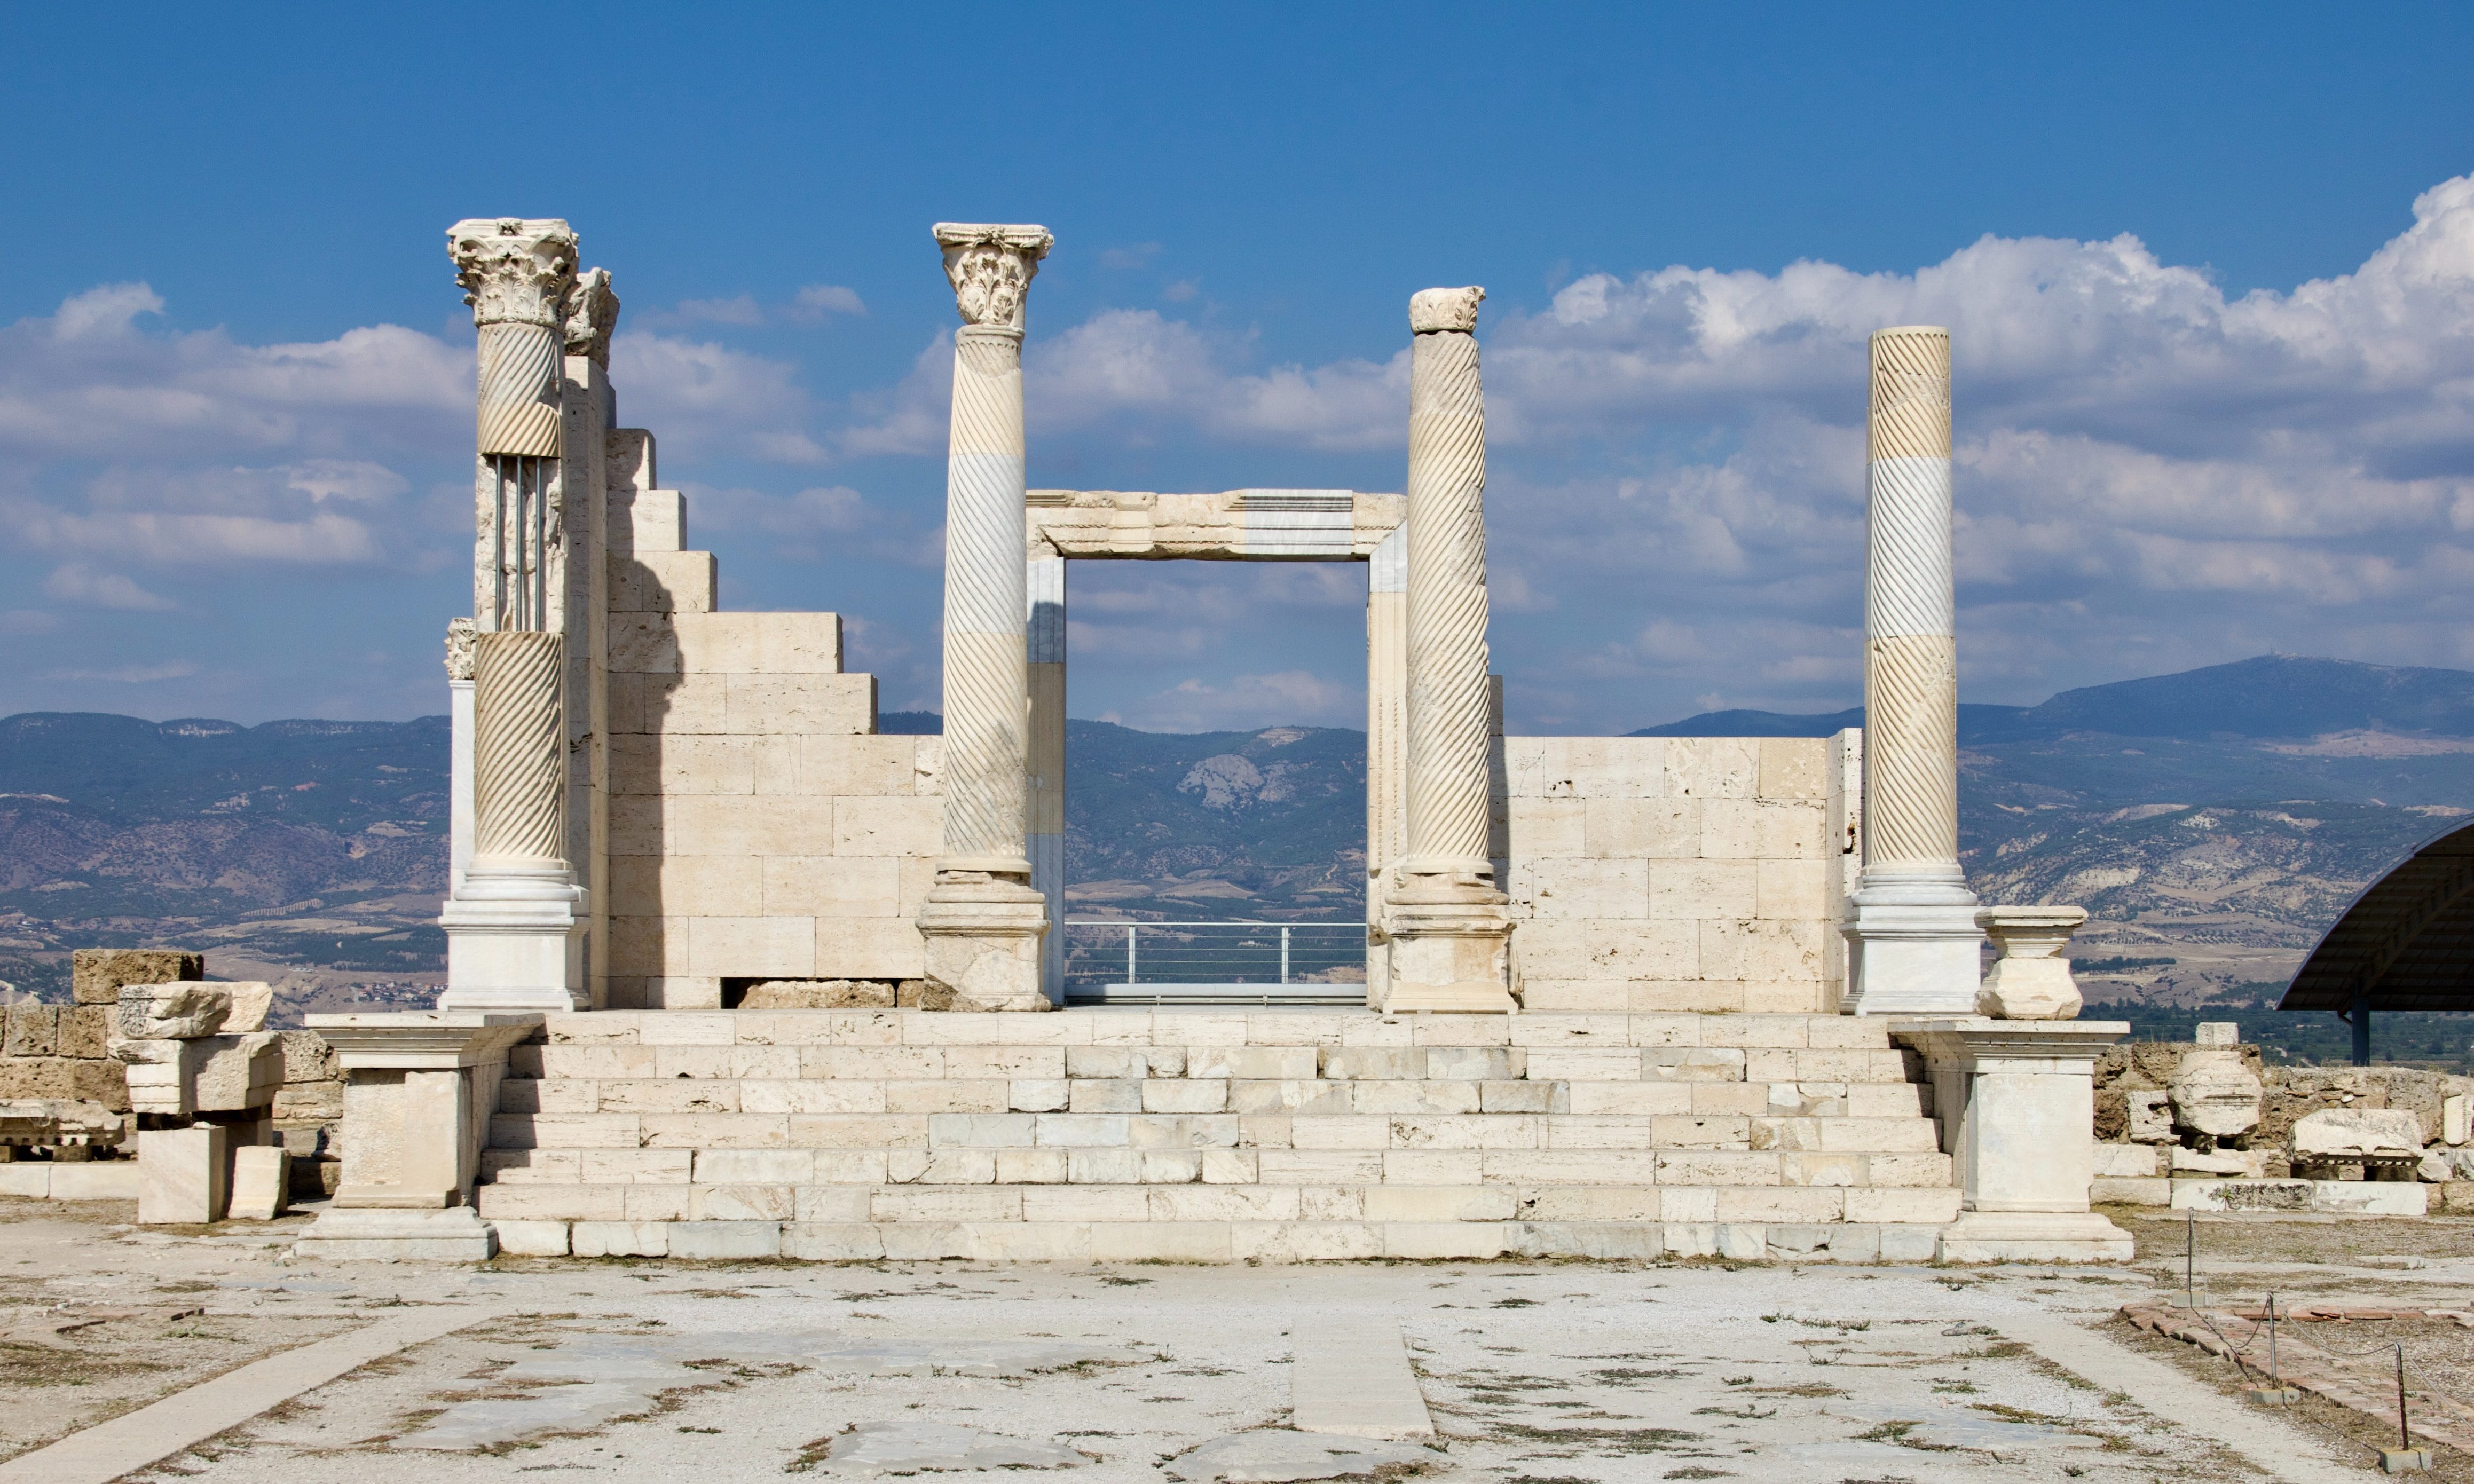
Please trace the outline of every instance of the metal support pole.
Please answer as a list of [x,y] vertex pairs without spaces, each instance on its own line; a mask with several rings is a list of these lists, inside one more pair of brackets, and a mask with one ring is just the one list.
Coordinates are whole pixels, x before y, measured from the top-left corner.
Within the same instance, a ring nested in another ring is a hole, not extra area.
[[1130,985],[1138,982],[1136,977],[1137,960],[1137,950],[1136,941],[1137,928],[1129,924],[1127,930],[1127,983]]
[[2370,1009],[2367,994],[2357,993],[2352,1003],[2350,1018],[2353,1044],[2352,1061],[2355,1066],[2369,1066],[2371,1059],[2370,1028]]
[[1280,961],[1279,983],[1284,985],[1289,983],[1290,965],[1291,929],[1287,926],[1283,926],[1280,931]]

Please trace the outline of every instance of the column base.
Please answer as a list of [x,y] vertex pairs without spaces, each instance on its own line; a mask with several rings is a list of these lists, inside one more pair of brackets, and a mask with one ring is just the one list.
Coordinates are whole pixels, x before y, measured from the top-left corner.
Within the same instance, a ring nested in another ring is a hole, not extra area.
[[924,978],[952,994],[951,1010],[958,1011],[1036,1012],[1056,1009],[1042,988],[1041,942],[1050,928],[1045,894],[1026,883],[978,872],[944,872],[926,897],[917,924],[925,941]]
[[477,862],[468,869],[460,893],[444,904],[440,920],[449,945],[449,986],[436,1003],[439,1010],[565,1012],[587,1008],[582,976],[586,897],[564,866],[494,867]]
[[1840,930],[1848,944],[1847,990],[1839,1010],[1841,1014],[1975,1015],[1981,975],[1979,961],[1984,934],[1975,920],[1978,900],[1960,884],[1924,882],[1865,883],[1848,902],[1848,915]]
[[2093,1212],[2004,1212],[1966,1211],[1940,1234],[1936,1253],[1940,1261],[1953,1263],[2034,1262],[2077,1263],[2126,1262],[2133,1256],[2133,1238],[2103,1216]]
[[1386,905],[1384,931],[1387,937],[1380,1010],[1387,1012],[1514,1013],[1519,1008],[1513,994],[1509,942],[1513,926],[1504,895],[1480,882],[1407,879]]
[[441,1209],[331,1207],[323,1213],[292,1249],[297,1257],[335,1260],[480,1262],[489,1260],[497,1252],[496,1232],[471,1206],[459,1205]]

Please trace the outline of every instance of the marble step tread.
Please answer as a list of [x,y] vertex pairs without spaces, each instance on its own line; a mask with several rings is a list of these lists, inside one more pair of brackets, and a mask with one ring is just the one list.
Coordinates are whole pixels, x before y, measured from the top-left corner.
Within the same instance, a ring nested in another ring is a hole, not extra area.
[[1893,1045],[1887,1024],[1878,1018],[1785,1013],[1562,1013],[1391,1016],[1371,1012],[1163,1010],[1076,1008],[1046,1014],[974,1014],[892,1010],[606,1010],[548,1016],[544,1034],[550,1044],[733,1045],[772,1044],[1167,1047],[1694,1047],[1889,1050]]
[[1922,1080],[1922,1061],[1914,1054],[1890,1049],[1645,1047],[1318,1048],[1314,1047],[1154,1048],[1148,1049],[999,1046],[662,1045],[554,1043],[515,1048],[508,1063],[516,1076],[594,1078],[822,1079],[866,1081],[1008,1080],[1344,1082],[1370,1081],[1763,1082],[1903,1083]]
[[847,1262],[955,1259],[995,1261],[1278,1263],[1330,1260],[1478,1260],[1502,1257],[1655,1261],[1704,1259],[1795,1262],[1923,1263],[1933,1261],[1942,1226],[1938,1223],[1203,1221],[1200,1222],[963,1222],[898,1223],[741,1220],[610,1222],[511,1219],[495,1223],[503,1253],[516,1256],[663,1257],[704,1260],[766,1258]]
[[1071,1186],[1267,1185],[1324,1188],[1401,1185],[1598,1188],[1669,1186],[1753,1189],[1926,1188],[1952,1185],[1953,1161],[1945,1155],[1712,1151],[1526,1152],[1518,1157],[1495,1153],[1440,1152],[1352,1153],[1284,1150],[886,1151],[781,1149],[692,1152],[677,1151],[495,1151],[484,1165],[485,1190],[636,1191],[638,1200],[696,1187],[809,1187],[966,1185],[1033,1188]]
[[1516,1115],[1605,1118],[1675,1116],[1843,1117],[1921,1117],[1928,1107],[1928,1089],[1906,1083],[1781,1082],[1775,1083],[1359,1082],[1347,1083],[1156,1079],[1066,1083],[1044,1079],[895,1082],[811,1078],[548,1077],[508,1079],[500,1084],[499,1111],[514,1113],[734,1112],[877,1114],[912,1117],[945,1114],[1061,1113],[1078,1115],[1284,1114],[1299,1117],[1376,1115]]

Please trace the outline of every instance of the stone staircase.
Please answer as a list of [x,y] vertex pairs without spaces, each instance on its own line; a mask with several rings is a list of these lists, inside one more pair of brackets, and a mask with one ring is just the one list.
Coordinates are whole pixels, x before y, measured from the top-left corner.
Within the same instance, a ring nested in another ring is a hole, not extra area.
[[542,1040],[516,1049],[483,1158],[478,1205],[510,1253],[729,1257],[1239,1261],[1395,1258],[1719,1256],[1744,1260],[1926,1261],[1959,1202],[1916,1057],[1894,1047],[1880,1020],[1797,1014],[1452,1015],[1095,1009],[1033,1016],[885,1010],[605,1012],[550,1016]]

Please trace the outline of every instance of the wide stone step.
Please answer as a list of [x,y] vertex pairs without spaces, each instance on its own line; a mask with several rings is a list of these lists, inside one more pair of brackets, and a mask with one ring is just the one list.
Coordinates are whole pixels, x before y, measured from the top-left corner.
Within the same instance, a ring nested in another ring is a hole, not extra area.
[[1355,1186],[1393,1185],[1812,1187],[1827,1188],[1946,1186],[1952,1184],[1952,1160],[1940,1153],[1720,1150],[1326,1150],[1235,1148],[831,1149],[569,1147],[491,1150],[483,1158],[484,1189],[551,1186],[601,1189],[714,1186],[937,1185],[1024,1187],[1069,1185],[1212,1185]]
[[1096,1223],[1264,1222],[1499,1222],[1512,1220],[1601,1223],[1948,1223],[1957,1215],[1958,1192],[1950,1188],[1773,1187],[1659,1185],[1360,1185],[1319,1187],[1273,1184],[1079,1185],[891,1185],[657,1184],[599,1185],[525,1181],[484,1185],[479,1192],[479,1212],[492,1222],[530,1220],[667,1222],[747,1220],[907,1224],[970,1222]]
[[1386,1016],[1370,1011],[1191,1010],[1084,1008],[1045,1014],[979,1014],[882,1010],[728,1011],[601,1011],[549,1016],[545,1032],[550,1044],[706,1046],[758,1045],[924,1046],[1043,1046],[1108,1049],[1291,1047],[1394,1049],[1431,1047],[1832,1049],[1891,1051],[1887,1026],[1878,1018],[1809,1014],[1688,1013]]
[[1922,1069],[1912,1054],[1893,1049],[1580,1046],[1379,1048],[1320,1047],[1149,1048],[1138,1054],[1123,1049],[1006,1045],[881,1046],[740,1044],[700,1046],[552,1043],[517,1049],[510,1058],[514,1075],[558,1080],[696,1079],[824,1080],[861,1082],[988,1081],[1133,1082],[1180,1081],[1267,1084],[1370,1082],[1770,1083],[1896,1083],[1914,1080]]

